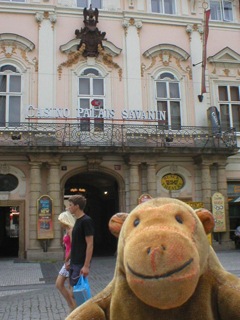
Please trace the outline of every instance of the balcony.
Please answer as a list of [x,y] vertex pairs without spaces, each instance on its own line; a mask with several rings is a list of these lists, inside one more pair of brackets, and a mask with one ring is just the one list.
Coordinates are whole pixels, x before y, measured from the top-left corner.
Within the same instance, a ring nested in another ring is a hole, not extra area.
[[214,150],[219,149],[232,151],[237,148],[237,142],[235,129],[231,129],[223,131],[219,128],[201,127],[182,127],[175,129],[157,124],[117,124],[113,123],[109,124],[104,123],[101,127],[90,123],[85,131],[80,123],[36,123],[26,122],[16,124],[9,126],[0,127],[0,146],[13,147],[35,147],[39,146],[44,147],[100,147],[123,148],[127,147],[136,148],[180,148]]

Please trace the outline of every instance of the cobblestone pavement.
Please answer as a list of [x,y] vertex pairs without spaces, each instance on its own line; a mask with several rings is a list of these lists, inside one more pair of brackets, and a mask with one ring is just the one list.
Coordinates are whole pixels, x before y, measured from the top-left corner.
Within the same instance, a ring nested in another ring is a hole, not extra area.
[[[5,320],[64,320],[68,313],[68,307],[66,302],[56,288],[54,284],[59,271],[63,262],[49,263],[24,263],[17,259],[15,260],[0,260],[0,319]],[[115,257],[102,257],[93,259],[88,280],[90,285],[92,296],[103,290],[113,277],[116,261]],[[236,250],[225,252],[216,252],[223,266],[230,272],[240,277],[240,250]]]

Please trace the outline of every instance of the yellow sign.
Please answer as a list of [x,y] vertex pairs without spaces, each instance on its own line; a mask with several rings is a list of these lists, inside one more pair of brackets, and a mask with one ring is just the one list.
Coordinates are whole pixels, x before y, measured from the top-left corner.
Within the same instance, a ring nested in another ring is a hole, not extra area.
[[225,208],[225,204],[224,197],[221,193],[217,192],[212,197],[212,212],[215,222],[215,224],[213,232],[225,232],[226,230]]
[[168,174],[164,176],[163,176],[161,180],[161,183],[163,187],[167,190],[179,190],[183,187],[184,183],[183,179],[178,175],[174,174]]
[[186,204],[187,204],[195,210],[198,209],[203,208],[203,202],[186,202]]

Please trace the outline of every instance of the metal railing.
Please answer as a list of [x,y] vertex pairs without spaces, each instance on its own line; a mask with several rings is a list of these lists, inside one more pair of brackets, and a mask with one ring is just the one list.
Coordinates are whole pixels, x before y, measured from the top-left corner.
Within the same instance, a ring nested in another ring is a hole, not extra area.
[[224,130],[207,127],[196,127],[184,126],[177,128],[173,128],[157,124],[126,124],[106,123],[96,126],[93,122],[84,127],[83,123],[57,123],[25,122],[23,123],[5,124],[0,127],[0,146],[50,146],[54,147],[89,146],[124,147],[141,147],[164,148],[168,147],[173,148],[214,148],[233,149],[237,147],[237,142],[235,129]]

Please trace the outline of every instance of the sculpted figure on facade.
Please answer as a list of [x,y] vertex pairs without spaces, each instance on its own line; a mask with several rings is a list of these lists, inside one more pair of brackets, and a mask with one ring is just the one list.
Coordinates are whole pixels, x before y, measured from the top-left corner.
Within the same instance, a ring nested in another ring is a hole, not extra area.
[[98,21],[98,11],[97,7],[93,12],[92,5],[90,5],[90,9],[84,8],[83,13],[84,17],[84,21],[85,27],[80,30],[78,29],[75,30],[75,34],[77,39],[81,39],[80,43],[77,49],[81,52],[84,47],[84,50],[82,54],[85,57],[97,57],[99,53],[99,44],[102,48],[102,40],[106,40],[105,37],[106,33],[104,32],[99,31],[96,25],[97,25]]

